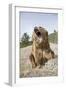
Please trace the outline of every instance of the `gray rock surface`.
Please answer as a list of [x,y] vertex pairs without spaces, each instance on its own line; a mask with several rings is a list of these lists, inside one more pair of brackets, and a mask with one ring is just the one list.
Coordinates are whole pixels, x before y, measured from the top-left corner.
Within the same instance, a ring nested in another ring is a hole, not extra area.
[[29,61],[29,56],[31,52],[31,47],[33,46],[29,46],[24,48],[20,48],[20,78],[25,77],[42,77],[53,76],[57,76],[58,74],[58,46],[59,45],[55,44],[50,43],[50,46],[51,48],[54,52],[56,56],[55,58],[50,60],[45,63],[45,65],[40,68],[36,67],[35,69],[32,69],[30,59]]

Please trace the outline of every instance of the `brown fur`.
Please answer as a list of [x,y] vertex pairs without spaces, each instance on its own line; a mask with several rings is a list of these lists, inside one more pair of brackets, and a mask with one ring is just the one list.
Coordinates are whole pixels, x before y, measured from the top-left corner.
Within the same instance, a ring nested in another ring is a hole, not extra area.
[[54,53],[50,48],[50,46],[48,40],[48,34],[47,30],[44,29],[46,28],[40,27],[35,27],[33,32],[32,39],[33,42],[32,47],[32,51],[30,56],[30,60],[32,64],[32,68],[35,68],[37,66],[41,67],[42,64],[45,64],[46,61],[50,59],[54,58]]

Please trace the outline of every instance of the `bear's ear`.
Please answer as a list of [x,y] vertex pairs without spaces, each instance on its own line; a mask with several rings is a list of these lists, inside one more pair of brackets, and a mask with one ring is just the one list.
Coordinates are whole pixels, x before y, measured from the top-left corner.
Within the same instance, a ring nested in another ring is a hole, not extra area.
[[37,33],[38,29],[38,27],[34,27],[34,32]]

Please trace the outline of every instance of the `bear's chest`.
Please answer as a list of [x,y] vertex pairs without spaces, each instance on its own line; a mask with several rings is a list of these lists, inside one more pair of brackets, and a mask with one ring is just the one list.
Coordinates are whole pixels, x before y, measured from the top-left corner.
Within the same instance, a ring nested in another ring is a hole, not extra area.
[[37,49],[37,51],[36,49],[34,55],[39,59],[41,59],[43,56],[43,51],[41,49]]

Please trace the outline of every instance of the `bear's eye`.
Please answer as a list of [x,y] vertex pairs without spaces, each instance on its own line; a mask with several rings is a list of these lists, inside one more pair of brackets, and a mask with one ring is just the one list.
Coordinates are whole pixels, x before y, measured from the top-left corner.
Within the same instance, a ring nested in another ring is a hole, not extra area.
[[36,34],[39,38],[41,35],[41,33],[40,32],[36,32]]

